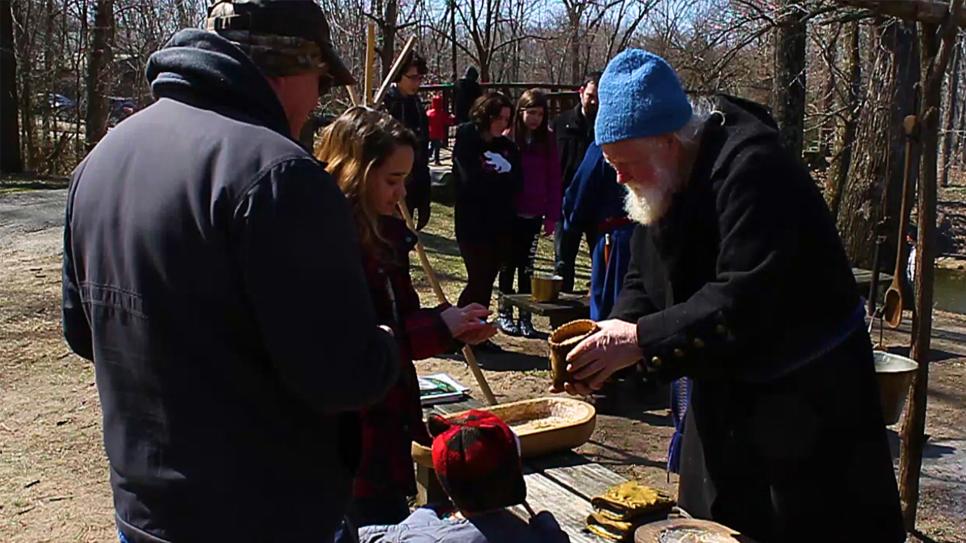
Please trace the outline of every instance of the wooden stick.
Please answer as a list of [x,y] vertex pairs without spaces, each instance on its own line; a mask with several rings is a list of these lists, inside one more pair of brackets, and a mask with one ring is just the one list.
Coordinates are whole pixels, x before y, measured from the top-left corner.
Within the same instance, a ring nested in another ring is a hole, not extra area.
[[347,89],[350,100],[353,106],[357,106],[360,105],[360,100],[356,91],[354,85],[347,85]]
[[415,42],[416,36],[412,35],[407,41],[399,55],[394,62],[386,78],[383,82],[372,103],[376,108],[380,104],[392,81],[396,79],[401,68],[404,60],[412,49]]
[[[430,263],[413,223],[412,217],[405,203],[401,201],[397,205],[409,229],[416,233],[417,239],[416,246],[417,254],[423,269],[439,302],[448,303],[446,296]],[[496,405],[497,401],[485,378],[478,364],[471,346],[465,345],[462,351],[467,362],[486,400],[489,405]]]
[[364,94],[362,104],[367,106],[371,104],[372,93],[374,78],[375,44],[376,35],[375,34],[375,22],[369,21],[367,29],[367,42],[364,72],[364,81],[363,90]]
[[526,510],[530,516],[531,518],[535,518],[536,514],[532,508],[526,500],[525,499],[522,503],[523,506]]

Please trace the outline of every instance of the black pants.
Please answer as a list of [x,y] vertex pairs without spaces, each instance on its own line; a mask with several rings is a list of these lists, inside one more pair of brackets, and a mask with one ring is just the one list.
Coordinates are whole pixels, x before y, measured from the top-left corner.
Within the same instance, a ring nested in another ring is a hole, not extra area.
[[543,221],[541,217],[528,218],[516,217],[514,221],[509,251],[506,261],[500,272],[499,279],[499,288],[502,294],[510,294],[514,292],[513,284],[515,274],[517,277],[517,292],[523,294],[531,293],[531,277],[533,272],[540,231]]
[[440,150],[442,146],[442,140],[429,140],[429,150],[431,158],[434,163],[438,164],[440,160]]
[[511,238],[509,234],[501,234],[489,240],[483,241],[467,241],[457,240],[467,273],[468,278],[457,304],[462,307],[471,303],[478,303],[489,308],[494,282],[506,259]]
[[567,292],[573,292],[575,279],[575,263],[579,250],[581,238],[585,236],[590,251],[592,252],[596,242],[596,232],[592,230],[585,231],[573,230],[564,230],[562,220],[557,222],[555,229],[555,273],[563,278],[562,291]]
[[[897,487],[887,440],[868,335],[863,328],[825,356],[769,383],[752,384],[720,379],[694,379],[682,448],[679,504],[693,516],[716,521],[740,531],[759,542],[864,541],[888,543],[906,541],[899,508]],[[842,506],[841,514],[832,511]]]

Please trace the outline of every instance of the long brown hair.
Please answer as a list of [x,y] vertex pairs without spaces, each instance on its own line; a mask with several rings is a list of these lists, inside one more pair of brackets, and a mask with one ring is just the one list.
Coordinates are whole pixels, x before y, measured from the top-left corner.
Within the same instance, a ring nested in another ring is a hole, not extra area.
[[526,145],[526,136],[530,131],[523,121],[523,110],[530,108],[539,107],[543,109],[544,115],[541,124],[531,134],[533,143],[543,143],[547,141],[549,130],[549,102],[546,94],[539,90],[534,88],[524,92],[519,99],[514,114],[514,123],[513,136],[516,143],[521,149]]
[[470,120],[475,124],[478,131],[482,133],[488,131],[494,119],[498,118],[504,108],[510,109],[512,116],[513,105],[509,98],[503,94],[495,91],[488,91],[474,101],[469,113]]
[[333,176],[349,203],[363,247],[376,254],[384,252],[388,247],[378,228],[379,215],[373,208],[368,197],[370,175],[399,145],[407,145],[416,150],[418,144],[414,134],[391,115],[358,105],[349,109],[323,130],[315,151],[316,158],[325,163],[327,171]]

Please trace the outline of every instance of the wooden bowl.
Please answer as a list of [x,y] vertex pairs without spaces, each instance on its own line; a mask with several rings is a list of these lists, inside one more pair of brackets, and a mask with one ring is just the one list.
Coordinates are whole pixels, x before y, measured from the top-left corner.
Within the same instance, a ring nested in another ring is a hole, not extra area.
[[566,357],[573,348],[584,339],[600,329],[594,321],[586,319],[582,319],[569,322],[559,327],[552,332],[548,340],[550,351],[550,358],[553,382],[555,389],[562,390],[565,382],[570,378],[566,369],[567,365]]
[[[577,399],[562,397],[546,397],[479,408],[493,414],[509,425],[519,438],[522,458],[526,458],[539,456],[558,451],[574,448],[586,442],[594,431],[596,422],[596,411],[593,405]],[[432,456],[431,449],[414,442],[411,447],[411,452],[415,461],[424,466],[432,468]],[[466,412],[447,415],[447,418],[458,417]]]
[[[684,519],[673,519],[646,524],[638,528],[634,534],[634,543],[659,543],[662,539],[662,534],[666,533],[665,540],[678,541],[699,541],[711,543],[755,543],[752,539],[723,525],[711,521],[688,518]],[[678,538],[672,537],[677,532]]]

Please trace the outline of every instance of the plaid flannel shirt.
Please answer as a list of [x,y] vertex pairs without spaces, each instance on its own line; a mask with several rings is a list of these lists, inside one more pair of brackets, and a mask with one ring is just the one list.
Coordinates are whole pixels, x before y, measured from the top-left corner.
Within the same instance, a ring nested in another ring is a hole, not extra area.
[[361,459],[354,485],[354,495],[358,497],[374,496],[390,491],[412,495],[416,492],[411,446],[413,440],[429,446],[431,440],[422,418],[417,377],[413,361],[447,352],[456,344],[441,317],[441,312],[450,306],[443,304],[431,309],[421,308],[418,295],[413,287],[409,271],[409,252],[415,245],[416,237],[400,219],[383,217],[380,223],[381,233],[391,246],[395,257],[390,262],[367,254],[364,265],[379,323],[392,327],[399,344],[401,370],[399,380],[380,403],[365,409],[360,413],[362,441]]

